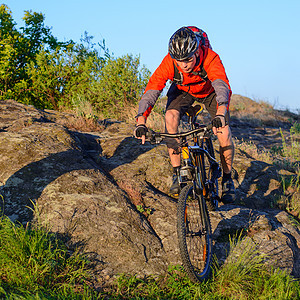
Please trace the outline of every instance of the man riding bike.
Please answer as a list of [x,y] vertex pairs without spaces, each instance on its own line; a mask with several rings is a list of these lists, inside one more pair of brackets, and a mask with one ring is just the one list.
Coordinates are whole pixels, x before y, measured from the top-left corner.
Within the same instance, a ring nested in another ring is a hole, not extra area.
[[[196,27],[189,26],[180,28],[170,37],[168,53],[150,78],[144,93],[140,101],[137,117],[137,124],[134,135],[144,143],[147,130],[146,121],[161,92],[165,86],[168,80],[174,81],[167,94],[168,99],[166,107],[165,121],[166,125],[166,132],[173,134],[178,132],[179,123],[181,118],[192,104],[196,101],[204,104],[212,119],[213,132],[218,138],[220,146],[220,156],[223,172],[221,201],[224,203],[232,203],[235,199],[235,190],[233,181],[231,177],[232,164],[234,155],[234,147],[231,132],[229,125],[229,105],[231,94],[231,90],[228,79],[226,75],[224,67],[217,53],[212,50],[208,41],[207,36],[204,32]],[[178,194],[180,189],[178,181],[178,173],[180,168],[181,160],[178,141],[175,139],[170,139],[166,141],[170,159],[174,172],[173,179],[173,183],[170,189],[170,194]]]

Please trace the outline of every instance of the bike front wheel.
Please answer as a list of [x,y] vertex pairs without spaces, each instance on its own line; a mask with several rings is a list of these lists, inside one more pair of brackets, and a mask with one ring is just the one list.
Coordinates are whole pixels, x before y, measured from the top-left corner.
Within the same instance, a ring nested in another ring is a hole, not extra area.
[[[219,196],[218,179],[221,175],[221,169],[217,163],[213,164],[211,163],[206,155],[202,154],[199,156],[200,166],[200,172],[202,176],[202,181],[205,187],[205,197],[208,210],[213,211],[218,207]],[[202,140],[201,147],[207,151],[212,158],[215,158],[214,150],[211,138],[207,138]]]
[[177,230],[180,253],[184,269],[191,280],[196,283],[205,280],[209,277],[211,269],[212,251],[212,245],[211,228],[209,216],[205,201],[202,195],[197,195],[192,184],[189,184],[183,188],[179,196],[177,211]]

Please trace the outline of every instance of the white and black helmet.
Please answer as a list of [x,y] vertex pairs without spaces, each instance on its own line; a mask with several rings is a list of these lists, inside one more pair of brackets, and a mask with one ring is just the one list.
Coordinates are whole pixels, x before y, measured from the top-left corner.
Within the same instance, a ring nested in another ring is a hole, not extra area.
[[199,46],[199,41],[196,35],[192,30],[187,27],[183,27],[179,29],[178,29],[171,37],[169,41],[169,47],[168,49],[169,53],[173,59],[178,60],[184,60],[190,58],[197,50]]

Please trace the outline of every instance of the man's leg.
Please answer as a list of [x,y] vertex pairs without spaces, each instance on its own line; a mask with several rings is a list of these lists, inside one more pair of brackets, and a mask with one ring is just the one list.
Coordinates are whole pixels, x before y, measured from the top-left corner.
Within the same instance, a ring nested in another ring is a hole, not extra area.
[[[169,139],[167,142],[167,146],[170,159],[172,167],[173,167],[173,177],[172,181],[173,181],[169,191],[171,195],[175,195],[179,194],[180,190],[179,181],[178,183],[178,178],[181,162],[181,156],[180,152],[178,148],[178,141],[174,139]],[[180,112],[174,109],[171,109],[166,111],[165,119],[166,127],[166,131],[169,133],[174,134],[178,132],[178,128],[180,120]]]
[[[180,112],[174,109],[171,109],[166,111],[165,117],[166,129],[168,133],[173,134],[177,133],[180,120]],[[171,141],[168,145],[168,150],[171,163],[171,164],[174,167],[172,168],[179,167],[181,162],[181,158],[180,154],[176,148],[176,142],[174,139],[173,143],[175,147],[172,148],[172,144]]]
[[230,128],[228,125],[218,132],[217,135],[219,141],[220,147],[220,158],[222,166],[223,172],[226,174],[231,173],[234,154],[234,147]]
[[223,171],[222,186],[222,192],[221,199],[223,203],[233,203],[235,200],[235,189],[233,181],[231,177],[232,166],[234,154],[234,146],[231,133],[230,127],[227,125],[220,130],[217,134],[220,146],[220,158]]
[[[233,181],[231,177],[232,166],[234,155],[234,146],[232,138],[231,131],[229,125],[230,118],[229,116],[229,112],[227,111],[225,118],[228,124],[222,128],[217,131],[217,136],[219,141],[220,149],[220,158],[223,171],[222,186],[222,194],[221,199],[223,203],[230,203],[234,202],[235,198],[235,189]],[[214,118],[216,114],[217,110],[217,105],[215,92],[209,96],[203,101],[207,110],[212,118]]]
[[[193,104],[194,100],[192,96],[185,92],[180,91],[175,84],[172,84],[168,92],[168,101],[166,109],[165,119],[166,125],[166,132],[173,134],[177,133],[179,124],[181,118],[191,105]],[[171,139],[166,139],[166,142],[171,163],[173,167],[173,182],[170,188],[170,194],[174,195],[179,193],[180,189],[178,178],[181,162],[181,157],[178,140],[170,138]]]

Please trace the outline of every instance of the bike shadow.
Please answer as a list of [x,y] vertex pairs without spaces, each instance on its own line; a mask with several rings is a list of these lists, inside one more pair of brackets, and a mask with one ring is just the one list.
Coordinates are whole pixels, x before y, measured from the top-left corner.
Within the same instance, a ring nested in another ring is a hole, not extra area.
[[242,181],[237,187],[236,192],[237,204],[250,208],[254,209],[267,208],[272,208],[277,206],[277,202],[279,201],[282,194],[282,189],[281,185],[282,175],[280,175],[280,168],[275,165],[264,162],[263,161],[253,160],[248,168],[247,168]]
[[131,135],[128,135],[122,138],[112,138],[108,139],[105,137],[101,137],[101,135],[96,134],[73,132],[72,135],[80,145],[82,151],[96,163],[100,166],[104,167],[105,171],[109,172],[118,167],[122,165],[129,164],[137,159],[141,155],[149,151],[158,145],[153,145],[148,142],[142,145],[141,140],[137,139]]
[[142,146],[141,141],[133,137],[129,136],[124,138],[118,145],[111,156],[107,157],[102,155],[101,157],[101,161],[107,171],[111,171],[116,168],[122,165],[129,164],[136,160],[139,156],[151,150],[158,145],[153,145],[147,142]]

